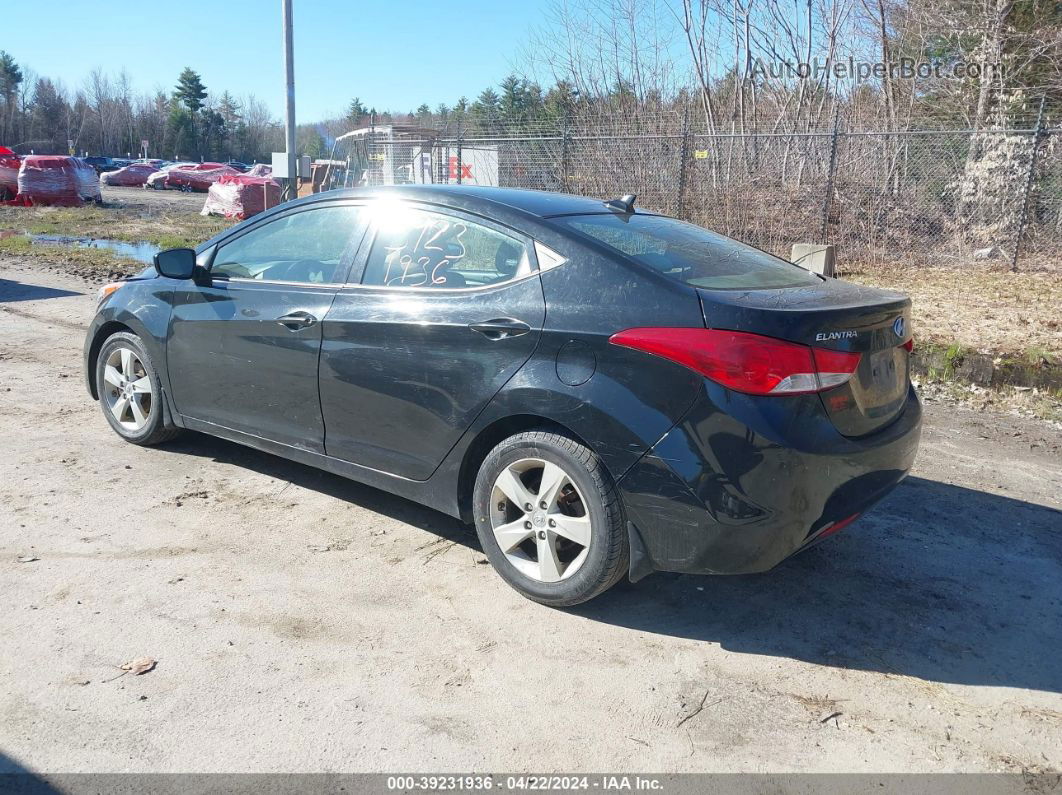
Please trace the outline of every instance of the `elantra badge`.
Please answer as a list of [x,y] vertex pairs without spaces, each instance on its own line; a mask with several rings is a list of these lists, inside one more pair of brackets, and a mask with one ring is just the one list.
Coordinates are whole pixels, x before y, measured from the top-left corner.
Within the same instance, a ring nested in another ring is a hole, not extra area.
[[892,327],[894,332],[897,337],[903,337],[905,330],[905,318],[902,316],[898,316],[895,320]]
[[820,332],[815,336],[816,342],[848,339],[853,339],[858,336],[858,332],[848,330],[850,331],[842,331]]

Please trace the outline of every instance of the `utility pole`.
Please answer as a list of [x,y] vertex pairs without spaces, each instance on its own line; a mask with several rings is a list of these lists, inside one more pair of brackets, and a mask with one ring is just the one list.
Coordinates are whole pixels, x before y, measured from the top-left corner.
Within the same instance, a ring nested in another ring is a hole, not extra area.
[[293,45],[293,25],[292,0],[281,0],[283,14],[284,58],[286,77],[286,119],[285,140],[288,176],[284,197],[286,201],[296,198],[297,193],[295,111],[294,82]]

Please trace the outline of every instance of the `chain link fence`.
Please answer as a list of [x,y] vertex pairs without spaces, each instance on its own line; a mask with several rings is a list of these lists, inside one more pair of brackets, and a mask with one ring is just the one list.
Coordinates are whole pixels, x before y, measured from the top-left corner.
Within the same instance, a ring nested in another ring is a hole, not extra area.
[[513,124],[440,129],[390,125],[368,128],[346,135],[333,154],[346,164],[331,185],[472,184],[557,191],[605,199],[635,192],[640,207],[697,223],[787,258],[794,243],[834,243],[842,264],[885,263],[920,265],[1004,264],[1019,269],[1056,269],[1062,265],[1062,130],[1036,125],[1017,129],[904,131],[845,130],[842,124],[806,133],[772,132],[712,134],[691,124],[689,114],[677,114],[652,124],[606,122]]

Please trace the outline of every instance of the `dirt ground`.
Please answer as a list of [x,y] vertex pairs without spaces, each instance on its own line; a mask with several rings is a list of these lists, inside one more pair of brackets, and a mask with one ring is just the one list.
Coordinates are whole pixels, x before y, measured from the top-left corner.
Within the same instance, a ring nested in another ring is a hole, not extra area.
[[202,210],[206,197],[205,192],[187,192],[175,190],[154,190],[135,187],[104,186],[100,187],[104,204],[144,213],[155,212],[183,211],[194,214]]
[[910,296],[912,303],[912,320],[916,341],[927,341],[985,352],[1014,354],[1029,353],[1034,359],[1049,357],[1057,361],[1062,353],[1062,274],[1048,270],[1011,273],[1007,266],[975,268],[933,268],[862,266],[843,273],[841,278],[869,285],[898,290]]
[[[163,449],[142,449],[119,441],[85,392],[80,375],[82,334],[94,307],[94,287],[69,276],[8,262],[0,271],[0,772],[19,766],[36,771],[801,771],[1038,771],[1062,766],[1062,430],[1057,424],[929,402],[921,455],[912,476],[878,508],[842,535],[764,575],[723,579],[657,574],[570,611],[551,610],[522,599],[491,572],[471,532],[440,513],[322,472],[205,436],[191,435]],[[117,667],[142,655],[158,659],[156,668],[138,677]]]

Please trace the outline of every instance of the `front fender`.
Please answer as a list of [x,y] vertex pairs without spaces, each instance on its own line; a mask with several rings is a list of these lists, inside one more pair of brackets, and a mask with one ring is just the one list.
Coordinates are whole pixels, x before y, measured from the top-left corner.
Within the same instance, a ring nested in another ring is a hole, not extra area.
[[170,394],[165,342],[171,313],[174,284],[172,280],[159,278],[128,282],[106,299],[89,325],[84,345],[83,372],[87,388],[93,399],[98,399],[95,381],[95,370],[98,353],[105,339],[123,327],[139,337],[154,364],[166,395]]

